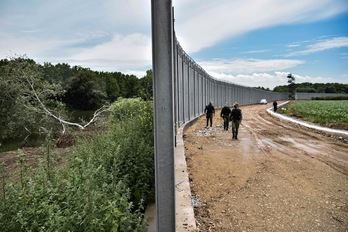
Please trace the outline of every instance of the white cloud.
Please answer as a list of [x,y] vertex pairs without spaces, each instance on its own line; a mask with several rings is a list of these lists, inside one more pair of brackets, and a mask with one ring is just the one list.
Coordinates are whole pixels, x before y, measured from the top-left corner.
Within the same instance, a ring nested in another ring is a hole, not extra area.
[[[135,33],[134,34],[124,35],[117,34],[113,35],[112,40],[98,45],[94,47],[90,48],[83,49],[76,54],[68,58],[74,63],[77,63],[81,65],[87,65],[92,68],[93,67],[98,70],[114,70],[121,71],[130,72],[129,69],[143,68],[151,64],[151,38],[146,35]],[[99,64],[99,67],[95,66],[95,64]]]
[[[244,74],[234,75],[218,73],[211,72],[210,75],[214,76],[216,79],[233,83],[246,86],[255,87],[262,87],[272,89],[277,86],[284,85],[288,85],[287,80],[287,76],[290,72],[274,72],[273,74],[267,73],[262,73]],[[335,79],[327,77],[320,77],[302,76],[297,74],[293,74],[296,83],[310,82],[311,83],[327,83],[338,82]]]
[[260,0],[256,1],[252,0],[219,0],[219,2],[208,0],[193,0],[189,1],[183,0],[174,0],[175,13],[176,21],[175,26],[178,39],[186,52],[191,53],[196,52],[204,48],[210,47],[229,38],[238,36],[253,30],[280,25],[309,22],[327,18],[331,16],[336,15],[347,10],[348,6],[346,0],[313,0],[291,1],[267,0]]
[[301,56],[319,52],[331,49],[337,48],[348,47],[348,37],[337,37],[335,38],[334,38],[323,41],[318,42],[307,46],[306,49],[299,51],[292,52],[286,55],[286,57],[295,56]]
[[124,35],[117,34],[113,35],[112,40],[104,43],[99,44],[96,46],[91,48],[87,48],[83,50],[76,55],[73,56],[73,58],[78,59],[112,59],[128,61],[129,60],[143,60],[149,63],[151,56],[151,37],[141,34],[135,33],[134,34]]
[[[292,75],[295,77],[295,83],[301,83],[305,82],[316,83],[334,83],[338,82],[337,79],[336,79],[329,77],[315,76],[317,77],[308,76],[304,76],[297,74]],[[346,83],[348,83],[347,80]],[[342,83],[341,81],[340,83]]]
[[117,70],[138,70],[151,65],[151,25],[150,0],[139,0],[117,1],[113,0],[93,1],[76,0],[72,1],[45,1],[27,0],[18,5],[14,1],[0,2],[0,13],[1,17],[0,24],[0,58],[7,58],[10,54],[26,55],[38,62],[49,62],[53,63],[64,62],[72,62],[72,65],[79,65],[102,70],[103,68]]
[[268,50],[253,50],[249,51],[241,52],[241,54],[248,54],[263,53],[270,51]]
[[280,59],[271,59],[267,60],[255,59],[242,59],[226,60],[217,59],[213,60],[196,62],[209,73],[214,73],[237,74],[241,74],[258,72],[262,72],[277,71],[286,69],[294,67],[306,63],[302,60]]

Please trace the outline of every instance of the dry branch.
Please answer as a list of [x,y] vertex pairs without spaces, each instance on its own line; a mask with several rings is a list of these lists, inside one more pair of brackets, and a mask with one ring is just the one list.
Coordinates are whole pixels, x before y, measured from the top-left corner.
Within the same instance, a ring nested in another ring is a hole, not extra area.
[[89,122],[88,122],[84,125],[77,123],[70,122],[63,119],[59,116],[57,116],[47,109],[46,107],[39,97],[34,87],[34,84],[32,80],[28,78],[27,77],[27,81],[33,92],[36,99],[39,103],[47,115],[59,121],[63,128],[62,132],[64,135],[65,131],[65,125],[73,126],[77,127],[82,130],[83,129],[84,129],[94,122],[95,122],[97,118],[100,114],[104,112],[109,111],[110,107],[109,105],[105,105],[95,111],[92,118],[91,118]]

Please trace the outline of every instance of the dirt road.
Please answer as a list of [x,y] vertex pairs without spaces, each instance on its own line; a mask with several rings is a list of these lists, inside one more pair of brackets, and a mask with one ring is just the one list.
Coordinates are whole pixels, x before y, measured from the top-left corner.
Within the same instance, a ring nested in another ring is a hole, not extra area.
[[195,216],[199,231],[340,231],[348,231],[348,144],[336,137],[332,137],[273,118],[265,111],[270,105],[241,106],[244,118],[240,127],[239,140],[232,140],[231,127],[228,132],[223,130],[222,121],[218,111],[214,118],[213,128],[205,129],[205,117],[200,118],[194,125],[185,132],[184,140],[191,190],[196,199]]

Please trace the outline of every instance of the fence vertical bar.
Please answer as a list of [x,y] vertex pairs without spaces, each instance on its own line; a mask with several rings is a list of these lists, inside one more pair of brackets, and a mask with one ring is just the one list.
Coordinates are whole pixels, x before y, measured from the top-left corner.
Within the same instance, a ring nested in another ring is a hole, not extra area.
[[174,110],[173,101],[174,103],[173,84],[173,21],[172,4],[171,0],[151,0],[152,31],[152,45],[153,71],[154,105],[154,120],[155,164],[156,210],[156,231],[163,231],[170,232],[175,231],[175,180],[174,157]]

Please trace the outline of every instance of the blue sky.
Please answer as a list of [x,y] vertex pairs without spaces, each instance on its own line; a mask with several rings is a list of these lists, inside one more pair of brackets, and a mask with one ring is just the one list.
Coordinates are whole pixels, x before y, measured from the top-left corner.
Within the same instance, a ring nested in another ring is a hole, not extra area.
[[[175,11],[175,28],[178,40],[186,52],[211,75],[215,78],[249,86],[260,86],[268,88],[287,84],[286,74],[291,73],[296,77],[296,83],[306,82],[321,83],[333,82],[348,83],[348,0],[307,0],[295,1],[273,0],[172,0]],[[0,59],[25,55],[41,64],[45,62],[58,63],[67,63],[101,71],[117,71],[142,77],[151,66],[151,0],[98,0],[94,1],[76,0],[0,0]]]

